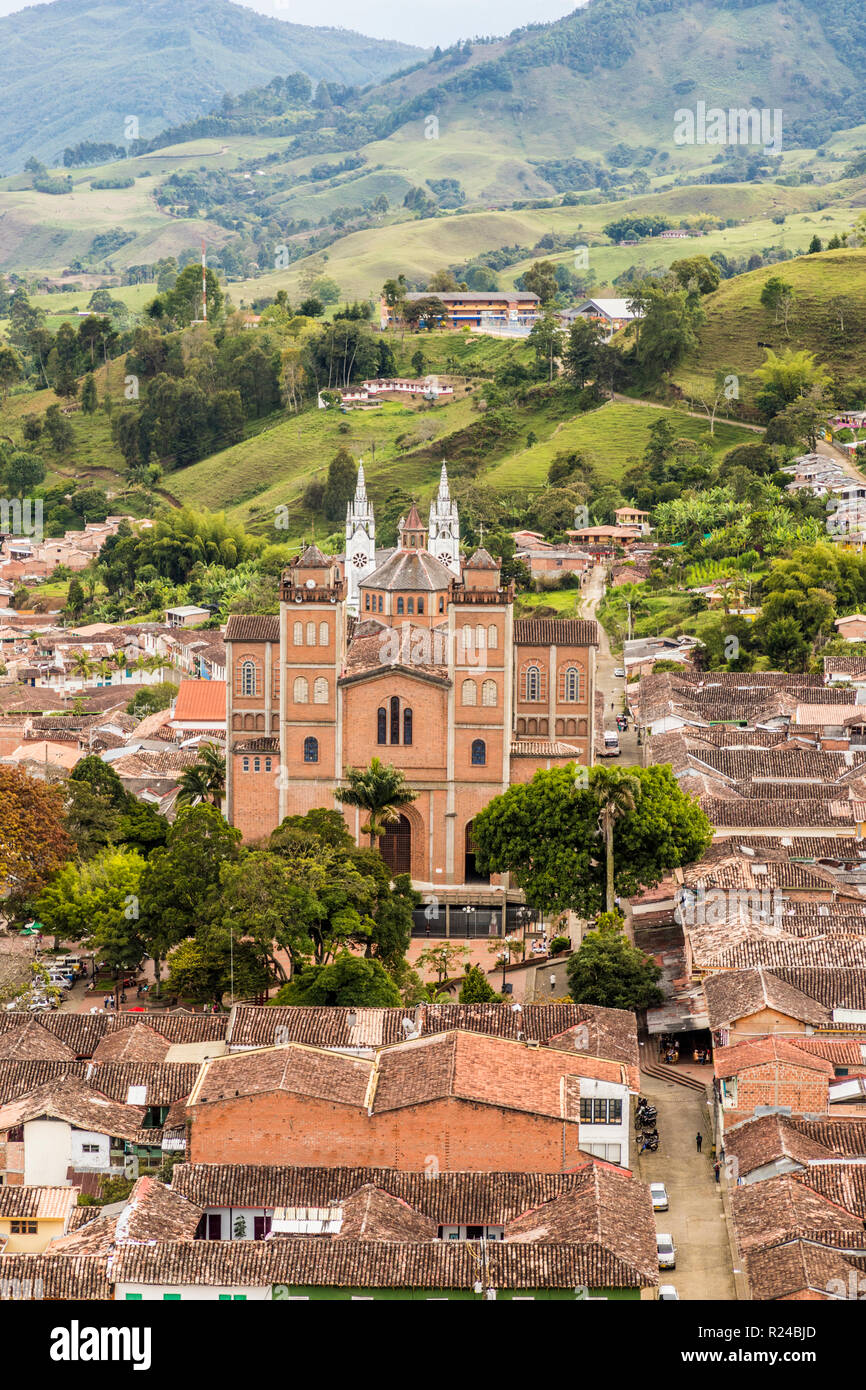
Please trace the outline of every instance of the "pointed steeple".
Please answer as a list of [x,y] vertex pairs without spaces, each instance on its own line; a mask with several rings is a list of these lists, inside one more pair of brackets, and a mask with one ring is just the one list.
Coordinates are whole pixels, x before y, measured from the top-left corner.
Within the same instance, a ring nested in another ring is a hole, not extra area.
[[408,516],[401,526],[401,549],[425,550],[427,542],[427,530],[424,526],[416,505],[413,500]]
[[460,577],[459,521],[456,503],[451,499],[446,464],[442,464],[438,492],[431,503],[429,519],[429,534],[428,551]]
[[360,459],[354,498],[347,503],[345,542],[346,575],[348,580],[348,606],[350,612],[357,612],[359,605],[359,588],[361,580],[375,569],[375,522],[372,506],[367,494],[362,460]]

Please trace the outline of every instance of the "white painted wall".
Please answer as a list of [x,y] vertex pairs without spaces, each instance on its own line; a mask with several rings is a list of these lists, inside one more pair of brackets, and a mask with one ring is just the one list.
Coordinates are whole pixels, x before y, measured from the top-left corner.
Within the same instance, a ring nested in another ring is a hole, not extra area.
[[617,1162],[615,1150],[619,1149],[619,1163],[626,1168],[630,1167],[630,1114],[629,1093],[627,1085],[582,1077],[580,1085],[581,1099],[605,1099],[619,1100],[621,1107],[621,1119],[619,1123],[579,1123],[579,1140],[580,1148],[612,1162]]
[[24,1185],[64,1186],[67,1181],[67,1171],[71,1161],[71,1126],[64,1120],[40,1118],[24,1123]]

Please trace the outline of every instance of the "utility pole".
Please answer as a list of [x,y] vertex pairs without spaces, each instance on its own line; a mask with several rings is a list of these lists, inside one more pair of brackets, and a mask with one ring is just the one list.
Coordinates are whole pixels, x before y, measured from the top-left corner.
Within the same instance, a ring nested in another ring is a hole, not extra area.
[[206,324],[207,321],[206,284],[206,255],[204,238],[202,239],[201,246],[202,286],[202,319]]

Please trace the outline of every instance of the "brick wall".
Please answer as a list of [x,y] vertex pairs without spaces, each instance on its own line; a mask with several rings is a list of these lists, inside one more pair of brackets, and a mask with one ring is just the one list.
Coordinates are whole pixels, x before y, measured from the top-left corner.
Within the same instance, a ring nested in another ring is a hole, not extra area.
[[435,1162],[440,1170],[558,1172],[579,1162],[579,1124],[450,1098],[369,1117],[362,1109],[279,1092],[209,1103],[195,1108],[191,1128],[190,1162],[322,1165],[326,1166],[381,1165],[408,1171],[429,1171]]

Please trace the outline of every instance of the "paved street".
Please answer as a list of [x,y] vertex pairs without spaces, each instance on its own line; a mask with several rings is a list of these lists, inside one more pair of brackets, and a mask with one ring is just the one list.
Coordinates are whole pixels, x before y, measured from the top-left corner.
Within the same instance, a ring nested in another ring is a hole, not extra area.
[[[732,1300],[736,1298],[731,1257],[720,1186],[715,1183],[711,1155],[712,1139],[705,1100],[698,1091],[641,1074],[642,1093],[657,1107],[660,1142],[656,1154],[645,1154],[635,1162],[637,1175],[646,1182],[664,1181],[669,1195],[669,1211],[656,1213],[656,1230],[672,1234],[677,1248],[676,1271],[660,1271],[661,1282],[674,1284],[682,1300]],[[703,1134],[703,1153],[696,1153],[696,1135],[699,1128]]]
[[[599,645],[596,670],[597,688],[602,697],[603,716],[598,736],[600,741],[601,728],[614,730],[616,715],[624,712],[623,702],[625,686],[624,678],[614,676],[614,669],[621,669],[621,657],[614,657],[611,653],[609,639],[603,627],[599,622]],[[606,567],[602,564],[595,566],[584,589],[580,609],[580,616],[588,619],[596,617],[598,607],[604,595],[604,579]],[[642,764],[641,751],[638,747],[634,727],[630,726],[628,732],[620,735],[621,754],[619,758],[606,760],[612,764]]]

